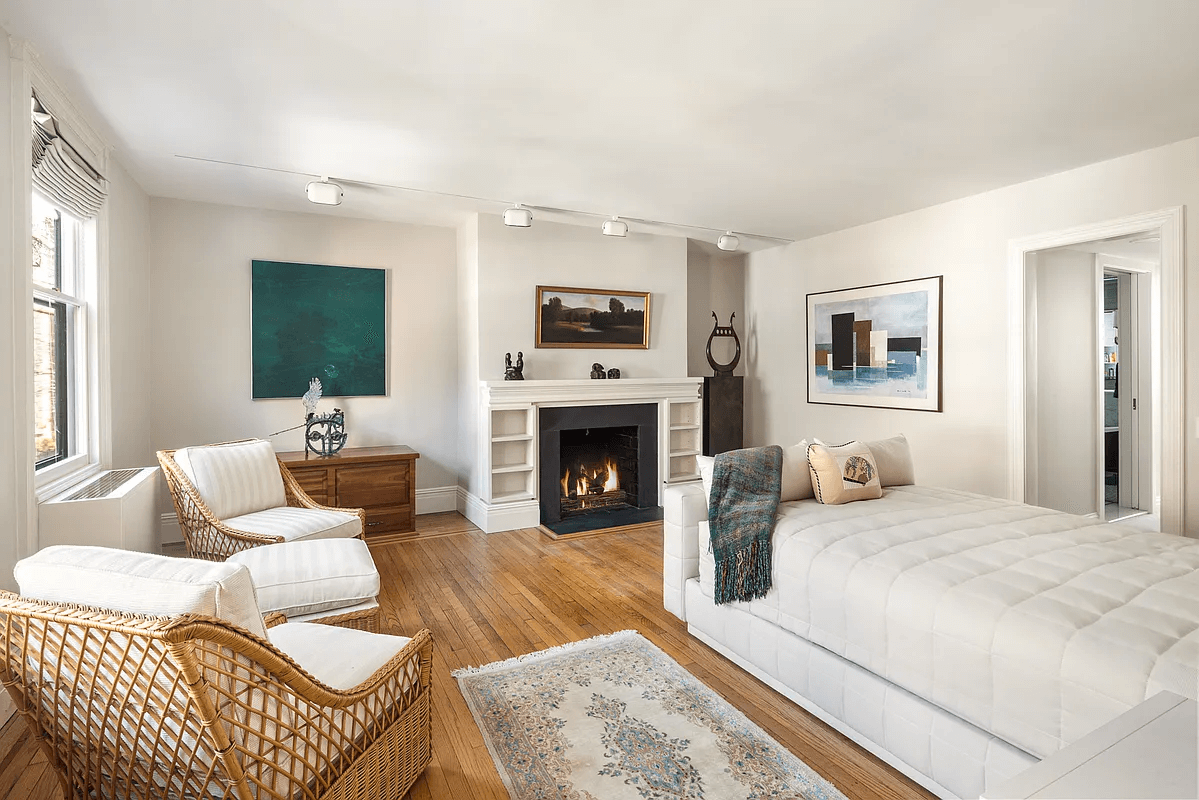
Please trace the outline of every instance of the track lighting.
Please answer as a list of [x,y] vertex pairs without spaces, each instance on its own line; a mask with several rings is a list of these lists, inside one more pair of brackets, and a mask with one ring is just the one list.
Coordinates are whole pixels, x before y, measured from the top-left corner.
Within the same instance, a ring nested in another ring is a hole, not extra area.
[[723,251],[735,251],[739,245],[739,238],[731,231],[727,231],[717,239],[717,247]]
[[343,194],[342,187],[335,183],[329,182],[327,177],[322,176],[320,181],[309,182],[306,187],[307,195],[309,202],[326,205],[340,205]]
[[606,236],[625,237],[628,231],[628,224],[614,216],[610,219],[604,221],[601,228],[602,234]]
[[521,227],[525,228],[530,227],[533,219],[532,211],[518,203],[513,206],[505,210],[503,216],[503,221],[506,226],[513,227]]

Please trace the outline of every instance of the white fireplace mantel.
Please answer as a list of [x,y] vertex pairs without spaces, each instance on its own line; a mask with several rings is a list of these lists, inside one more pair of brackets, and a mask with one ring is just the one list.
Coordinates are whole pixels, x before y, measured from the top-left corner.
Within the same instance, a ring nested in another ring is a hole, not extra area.
[[658,406],[659,470],[663,485],[698,480],[696,457],[700,453],[702,429],[702,378],[632,378],[624,379],[496,381],[480,382],[479,460],[483,480],[480,495],[468,498],[465,515],[487,533],[540,525],[538,489],[538,409],[545,407],[654,403]]

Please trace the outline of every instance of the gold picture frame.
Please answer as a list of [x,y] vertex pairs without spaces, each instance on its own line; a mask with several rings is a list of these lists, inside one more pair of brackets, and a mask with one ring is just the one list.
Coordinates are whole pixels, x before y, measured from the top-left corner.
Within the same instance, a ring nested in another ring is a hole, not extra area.
[[645,292],[537,285],[536,290],[536,348],[609,349],[649,349],[650,293]]

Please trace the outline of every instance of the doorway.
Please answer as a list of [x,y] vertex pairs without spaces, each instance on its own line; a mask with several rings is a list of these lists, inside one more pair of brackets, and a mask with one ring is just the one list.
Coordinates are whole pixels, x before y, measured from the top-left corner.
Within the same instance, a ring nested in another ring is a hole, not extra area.
[[[1010,495],[1013,499],[1093,516],[1107,516],[1106,422],[1103,392],[1107,371],[1101,358],[1105,316],[1101,306],[1104,272],[1135,274],[1130,285],[1140,284],[1139,300],[1126,305],[1143,309],[1141,328],[1148,332],[1138,339],[1141,390],[1120,389],[1120,400],[1136,395],[1138,433],[1127,440],[1140,442],[1135,452],[1116,443],[1116,508],[1120,507],[1120,477],[1123,473],[1126,493],[1135,489],[1136,500],[1128,506],[1148,511],[1132,521],[1139,525],[1182,534],[1185,484],[1183,388],[1183,249],[1181,208],[1172,208],[1107,222],[1013,240],[1009,248],[1009,395]],[[1129,264],[1130,255],[1111,249],[1137,240],[1139,245],[1156,247],[1161,259],[1147,267]],[[1053,298],[1073,298],[1060,308],[1072,308],[1076,319],[1067,327],[1062,313],[1039,313],[1053,307]],[[1135,464],[1119,464],[1122,450],[1125,460],[1135,459]],[[1117,382],[1133,378],[1115,372]],[[1057,269],[1068,261],[1073,269]]]

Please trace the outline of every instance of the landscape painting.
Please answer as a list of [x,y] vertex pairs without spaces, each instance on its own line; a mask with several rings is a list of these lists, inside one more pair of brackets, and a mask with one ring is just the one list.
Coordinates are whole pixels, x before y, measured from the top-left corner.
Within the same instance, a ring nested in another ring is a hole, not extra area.
[[941,411],[941,371],[942,275],[930,278],[889,283],[807,295],[808,402],[931,411]]
[[628,348],[649,349],[650,296],[648,292],[639,292],[542,286],[536,288],[537,304],[536,348]]
[[252,264],[251,328],[252,398],[299,398],[307,391],[311,377],[320,378],[325,397],[386,395],[386,270],[254,260]]

